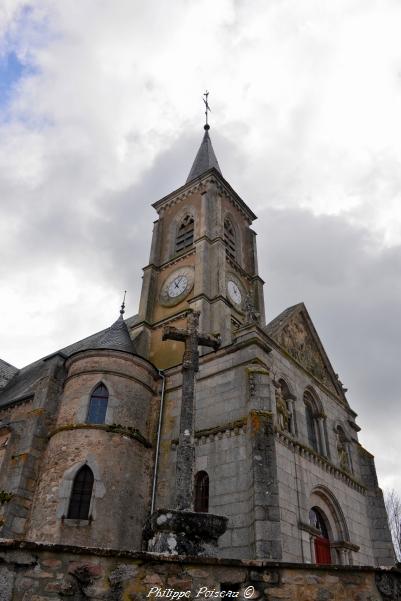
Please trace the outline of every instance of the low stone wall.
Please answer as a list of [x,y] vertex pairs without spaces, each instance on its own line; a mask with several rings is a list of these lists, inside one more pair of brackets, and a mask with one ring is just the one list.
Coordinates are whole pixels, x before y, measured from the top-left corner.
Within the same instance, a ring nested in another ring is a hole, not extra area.
[[94,549],[6,540],[1,540],[0,545],[0,601],[45,601],[57,599],[73,601],[95,600],[116,601],[152,601],[178,599],[253,599],[272,601],[401,601],[401,569],[382,570],[369,567],[329,566],[324,567],[301,564],[288,564],[272,562],[192,558],[175,558],[146,553],[121,552],[103,549]]

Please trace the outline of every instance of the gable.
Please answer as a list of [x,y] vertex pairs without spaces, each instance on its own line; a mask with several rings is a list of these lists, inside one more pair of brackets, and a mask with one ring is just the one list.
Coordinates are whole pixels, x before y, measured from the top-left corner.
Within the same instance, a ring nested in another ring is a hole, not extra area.
[[286,310],[271,322],[266,328],[267,333],[292,357],[307,371],[342,400],[346,402],[345,394],[342,385],[334,371],[327,356],[311,320],[304,304],[301,303]]

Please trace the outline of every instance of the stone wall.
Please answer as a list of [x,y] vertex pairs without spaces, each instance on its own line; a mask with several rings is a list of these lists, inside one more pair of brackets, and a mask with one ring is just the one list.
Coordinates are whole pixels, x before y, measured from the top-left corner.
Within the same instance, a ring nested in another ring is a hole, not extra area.
[[166,558],[160,555],[116,551],[18,542],[2,540],[0,544],[0,601],[48,601],[56,599],[110,601],[140,601],[162,599],[247,599],[275,601],[399,601],[401,597],[401,569],[382,570],[369,567],[321,566],[255,561],[189,558]]
[[[209,474],[210,488],[209,511],[229,518],[227,531],[219,541],[219,555],[241,559],[258,556],[280,558],[277,549],[271,546],[280,539],[277,523],[279,518],[272,505],[277,502],[273,488],[276,469],[273,459],[262,446],[271,444],[271,439],[259,426],[260,419],[255,420],[255,412],[262,412],[271,407],[266,370],[254,360],[267,357],[254,344],[231,353],[217,354],[211,353],[201,358],[202,367],[196,382],[195,441],[195,472],[204,470]],[[177,368],[168,370],[162,434],[156,506],[160,508],[172,507],[175,475],[176,447],[178,436],[181,395],[181,370]],[[261,506],[269,504],[269,518]],[[269,489],[269,496],[266,495],[266,484]]]
[[[394,558],[392,545],[380,489],[378,485],[372,456],[364,452],[350,423],[354,423],[354,413],[310,377],[289,358],[275,351],[270,354],[256,343],[255,333],[244,329],[235,346],[201,357],[201,368],[196,382],[195,427],[195,471],[205,470],[209,474],[210,512],[228,517],[227,531],[219,541],[219,556],[243,559],[252,557],[298,562],[313,562],[316,535],[309,527],[309,510],[317,506],[327,517],[333,562],[346,565],[392,565]],[[156,506],[160,508],[172,507],[175,472],[175,442],[178,438],[178,430],[181,396],[181,368],[172,368],[166,372],[166,391]],[[309,444],[303,398],[304,391],[311,388],[311,382],[321,405],[327,441],[325,456],[312,450]],[[294,434],[278,431],[274,382],[281,378],[287,382],[293,397]],[[354,470],[346,474],[339,463],[335,425],[342,424],[350,439],[349,449]]]
[[[139,550],[151,492],[151,482],[153,470],[153,451],[151,443],[155,427],[155,390],[157,386],[156,371],[148,362],[127,353],[105,350],[91,350],[77,353],[67,361],[67,376],[54,429],[49,432],[49,440],[42,461],[26,536],[30,540],[70,544],[126,548]],[[93,492],[87,520],[68,519],[68,510],[74,478],[81,467],[86,464],[91,469],[94,477]],[[86,419],[91,393],[100,382],[106,385],[109,393],[105,424],[87,424]]]
[[[309,511],[313,505],[321,508],[331,524],[331,541],[346,541],[352,544],[336,550],[341,556],[331,558],[338,563],[393,565],[394,555],[381,491],[378,485],[373,457],[360,445],[356,431],[351,426],[355,416],[349,408],[338,400],[301,369],[296,369],[291,359],[274,350],[269,357],[276,379],[284,378],[294,397],[294,414],[297,432],[294,438],[280,433],[276,436],[281,525],[283,546],[283,559],[287,561],[313,561],[313,539],[307,531],[300,532],[302,525],[309,523]],[[310,451],[303,398],[304,391],[311,388],[311,383],[323,409],[327,451],[324,456]],[[350,441],[348,447],[352,468],[348,474],[342,470],[338,455],[335,428],[340,423]],[[326,504],[330,503],[329,496],[333,500],[331,509]],[[318,503],[316,494],[324,501]]]

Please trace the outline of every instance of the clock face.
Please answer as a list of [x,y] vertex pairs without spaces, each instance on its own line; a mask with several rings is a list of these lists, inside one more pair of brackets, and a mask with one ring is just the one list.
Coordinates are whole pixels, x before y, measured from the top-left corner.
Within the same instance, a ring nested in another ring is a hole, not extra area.
[[180,274],[171,282],[167,289],[167,293],[170,298],[174,298],[180,295],[185,292],[188,284],[188,279],[185,274]]
[[242,300],[242,297],[241,292],[238,285],[233,281],[229,280],[227,284],[228,294],[230,298],[235,304],[240,305]]
[[159,297],[159,302],[164,306],[174,306],[183,300],[188,295],[192,288],[194,283],[194,271],[193,267],[185,266],[172,272],[165,280],[162,285]]

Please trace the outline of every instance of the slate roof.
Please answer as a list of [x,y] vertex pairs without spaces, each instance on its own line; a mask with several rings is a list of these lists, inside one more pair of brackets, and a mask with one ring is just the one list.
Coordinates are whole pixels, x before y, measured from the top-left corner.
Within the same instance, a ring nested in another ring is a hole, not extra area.
[[6,362],[0,359],[0,389],[4,387],[9,380],[15,375],[18,370],[19,369]]
[[213,167],[222,175],[216,156],[213,149],[210,137],[208,131],[210,126],[205,126],[205,131],[203,139],[194,161],[186,182],[187,183],[198,177]]
[[15,369],[14,375],[8,383],[0,392],[0,407],[6,406],[16,400],[27,398],[33,395],[38,384],[41,379],[46,376],[51,368],[51,358],[58,354],[66,358],[82,350],[97,349],[103,349],[118,350],[128,352],[135,353],[134,345],[130,338],[128,328],[138,321],[138,316],[136,315],[124,320],[121,315],[112,326],[61,349],[58,351],[24,367],[19,370]]
[[48,373],[49,363],[44,360],[46,359],[41,359],[19,370],[0,393],[0,407],[6,406],[16,400],[24,399],[33,396],[35,390],[40,380]]
[[83,348],[98,349],[116,350],[133,353],[135,352],[134,345],[129,334],[128,328],[121,313],[119,317],[112,325],[112,326],[105,331],[94,341],[90,342],[88,347]]

